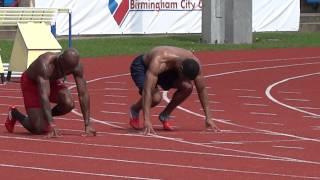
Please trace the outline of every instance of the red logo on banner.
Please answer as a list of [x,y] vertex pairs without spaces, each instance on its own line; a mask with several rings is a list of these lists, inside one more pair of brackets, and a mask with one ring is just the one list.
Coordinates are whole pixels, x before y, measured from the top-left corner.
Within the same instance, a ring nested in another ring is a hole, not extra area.
[[109,0],[109,2],[108,7],[114,18],[118,25],[120,26],[123,22],[129,11],[129,0],[122,0],[119,4],[119,0]]

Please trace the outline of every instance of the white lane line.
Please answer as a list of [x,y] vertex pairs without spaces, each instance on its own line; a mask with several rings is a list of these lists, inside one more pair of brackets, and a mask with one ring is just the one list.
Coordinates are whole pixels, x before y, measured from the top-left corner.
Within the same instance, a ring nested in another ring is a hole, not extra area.
[[318,73],[304,74],[306,75],[295,76],[290,78],[284,79],[280,81],[274,83],[267,87],[267,89],[265,91],[266,96],[272,101],[275,103],[285,107],[292,110],[296,111],[313,116],[320,117],[320,115],[303,110],[289,105],[282,102],[274,98],[271,94],[272,89],[276,86],[283,83],[287,82],[291,80],[307,77],[309,76],[320,75],[320,72],[316,72]]
[[[53,143],[61,144],[85,146],[95,147],[112,148],[116,149],[137,150],[142,151],[163,152],[171,153],[186,154],[190,154],[200,156],[211,156],[216,157],[214,156],[221,157],[238,158],[251,159],[264,160],[286,162],[294,162],[296,163],[297,161],[288,160],[288,159],[268,157],[254,156],[238,155],[228,154],[214,153],[195,151],[190,151],[178,150],[168,149],[152,148],[142,147],[124,146],[112,145],[104,144],[82,143],[78,142],[54,140],[50,139],[51,140],[41,138],[43,139],[30,138],[22,137],[2,136],[0,134],[0,138],[5,139],[28,141],[40,142]],[[302,162],[305,163],[316,164],[320,165],[320,163],[316,162]],[[179,140],[178,138],[168,138],[170,139],[174,139]],[[148,137],[153,137],[154,139],[153,135]],[[161,138],[163,136],[157,136]]]
[[278,93],[283,94],[301,94],[301,92],[293,91],[278,91]]
[[256,99],[261,99],[264,97],[256,96],[238,96],[239,98],[243,98]]
[[301,147],[296,147],[288,146],[284,146],[283,146],[276,145],[271,147],[275,147],[278,148],[291,149],[295,149],[302,150],[305,148]]
[[66,81],[63,83],[73,85],[77,83],[74,82]]
[[265,122],[255,122],[258,124],[273,125],[279,126],[283,126],[285,125],[281,123],[277,123]]
[[244,131],[230,130],[221,130],[221,133],[230,134],[261,134],[268,135],[268,134],[260,132],[252,131]]
[[316,107],[294,107],[297,108],[301,109],[314,110],[320,110],[320,108]]
[[104,88],[104,90],[110,90],[123,91],[127,91],[130,89],[124,88]]
[[125,103],[115,103],[105,102],[102,104],[109,105],[113,105],[126,106],[129,104]]
[[289,140],[269,140],[253,141],[212,141],[209,143],[207,144],[245,144],[260,143],[271,143],[286,142],[296,142],[300,141],[300,142],[303,140],[291,140],[287,139]]
[[22,99],[22,97],[16,96],[0,96],[0,98],[4,98],[13,99]]
[[243,103],[243,105],[248,106],[256,106],[265,107],[270,106],[266,104],[252,103]]
[[58,117],[54,117],[54,119],[58,119],[68,121],[78,121],[81,122],[79,121],[83,122],[83,119],[73,118],[60,117],[56,116]]
[[122,82],[108,81],[103,82],[106,84],[118,84],[125,85],[126,83],[127,82]]
[[[4,106],[9,107],[14,105],[12,104],[0,104],[0,106]],[[24,107],[24,105],[18,105],[14,104],[15,107]]]
[[[130,132],[126,133],[113,133],[102,131],[98,131],[97,136],[100,136],[101,134],[105,135],[122,136],[136,137],[147,138],[154,138],[150,136],[146,136],[142,133],[144,132],[139,132],[133,131],[131,134]],[[69,129],[63,128],[59,128],[59,130],[63,131],[74,132],[81,133],[85,132],[83,130]],[[18,124],[19,125],[15,125],[15,127],[19,127],[24,129],[24,127],[23,126]],[[154,125],[154,127],[162,127],[162,125]],[[180,140],[183,138],[176,138],[174,139]],[[4,126],[4,124],[2,123],[0,123],[1,126]],[[177,126],[172,126],[173,128],[177,128]],[[125,123],[118,123],[120,124],[127,124]],[[116,124],[117,124],[117,122],[112,122]],[[62,134],[63,136],[63,133]]]
[[250,89],[231,89],[234,91],[239,91],[252,92],[256,92],[258,90]]
[[288,65],[272,66],[267,67],[253,68],[245,69],[233,71],[231,71],[215,74],[205,76],[205,78],[216,77],[227,75],[229,75],[239,73],[255,71],[262,70],[275,69],[282,68],[293,67],[302,66],[311,65],[320,64],[320,62],[314,62],[310,63],[306,63],[292,64]]
[[121,112],[107,111],[101,110],[103,111],[99,111],[106,114],[116,114],[123,115],[127,115],[128,113]]
[[320,130],[320,126],[312,126],[312,129],[315,130]]
[[293,58],[280,58],[272,59],[258,60],[242,61],[234,61],[219,63],[208,64],[202,65],[204,67],[209,66],[226,65],[235,64],[252,63],[270,62],[281,61],[286,61],[301,60],[312,59],[316,59],[316,60],[320,58],[320,56],[315,56],[313,57],[309,57]]
[[273,113],[259,112],[250,112],[250,114],[255,115],[259,115],[272,116],[276,116],[278,115]]
[[[218,104],[222,102],[214,101],[209,101],[210,104]],[[199,100],[195,100],[194,102],[199,103],[200,101]]]
[[309,102],[311,101],[307,99],[303,99],[289,98],[285,98],[284,100],[288,101],[292,101],[303,102]]
[[21,89],[20,88],[16,89],[12,88],[0,88],[0,91],[17,91],[21,92]]
[[129,96],[117,95],[103,95],[106,97],[110,97],[123,98],[127,98]]
[[[217,95],[213,93],[209,93],[206,95],[211,96],[215,96]],[[192,95],[198,95],[198,93],[192,93]]]
[[93,176],[108,177],[114,178],[131,179],[149,180],[158,180],[160,179],[145,178],[141,177],[125,176],[109,174],[99,173],[94,173],[78,171],[69,170],[61,169],[54,169],[46,168],[31,166],[24,166],[9,164],[0,164],[0,167],[13,168],[25,169],[39,171],[51,172],[62,173],[76,174]]
[[167,106],[163,105],[158,105],[153,108],[165,108]]
[[[89,92],[104,92],[104,91],[107,91],[105,89],[98,89],[97,87],[96,89],[92,89],[90,88],[88,89]],[[70,87],[73,87],[73,86],[70,86]],[[76,92],[73,92],[73,93],[76,93]],[[74,85],[75,86],[75,85]]]
[[309,118],[316,119],[320,119],[320,116],[310,116],[306,115],[301,117],[305,118]]
[[[90,121],[91,120],[98,123],[106,125],[112,127],[122,129],[127,129],[121,126],[115,125],[113,125],[115,124],[108,121],[99,120],[92,117],[90,117]],[[70,111],[72,112],[76,115],[82,117],[82,113],[80,113],[74,110]]]
[[[30,152],[24,151],[23,151],[22,151],[0,150],[3,151],[17,153],[21,153],[35,155],[40,155],[58,157],[89,159],[105,161],[109,161],[120,162],[138,164],[150,165],[159,166],[172,167],[176,168],[191,169],[209,171],[230,172],[244,174],[254,174],[258,175],[282,177],[299,178],[312,179],[316,179],[320,178],[320,177],[304,176],[289,174],[273,173],[254,171],[249,171],[233,169],[213,168],[209,167],[197,166],[183,165],[164,163],[156,163],[152,162],[136,161],[119,159],[103,158],[94,157],[82,156],[68,155],[49,153]],[[149,179],[151,180],[151,178],[136,177],[128,176],[122,176],[106,174],[102,174],[88,173],[81,172],[76,174],[95,175],[100,175],[111,177],[121,178],[136,179]],[[56,169],[50,169],[38,168],[34,170],[40,170],[53,171]],[[78,171],[75,171],[57,170],[59,171],[57,172],[63,172],[74,173]],[[4,166],[4,164],[0,164],[0,166]],[[23,167],[25,166],[20,166],[19,168]],[[13,167],[17,167],[15,166],[13,165]]]
[[225,112],[225,110],[212,109],[209,111],[216,112]]

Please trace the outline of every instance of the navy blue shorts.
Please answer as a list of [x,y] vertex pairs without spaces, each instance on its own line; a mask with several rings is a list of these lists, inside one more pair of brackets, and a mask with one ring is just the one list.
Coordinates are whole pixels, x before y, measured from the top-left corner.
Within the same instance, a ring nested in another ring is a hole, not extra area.
[[144,64],[143,57],[145,55],[138,55],[133,61],[130,67],[131,76],[136,86],[137,86],[139,90],[139,93],[141,96],[144,85],[145,75],[147,68],[148,67]]
[[[144,63],[143,57],[145,56],[143,55],[138,55],[133,61],[130,67],[131,76],[135,84],[138,88],[139,90],[139,94],[141,95],[143,90],[145,78],[145,74],[148,68]],[[173,88],[175,82],[178,78],[178,74],[175,70],[171,70],[169,71],[164,72],[160,74],[159,73],[157,84],[158,85],[163,89],[166,90]]]

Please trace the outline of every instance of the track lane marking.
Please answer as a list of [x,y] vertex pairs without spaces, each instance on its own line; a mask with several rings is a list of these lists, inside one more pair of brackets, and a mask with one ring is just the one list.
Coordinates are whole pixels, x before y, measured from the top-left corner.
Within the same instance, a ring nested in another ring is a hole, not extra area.
[[[103,158],[92,157],[84,156],[66,155],[53,153],[44,153],[34,152],[22,151],[4,150],[0,150],[3,151],[17,153],[22,153],[36,155],[40,155],[51,156],[55,157],[58,156],[68,158],[74,158],[87,159],[96,160],[109,161],[120,162],[138,164],[152,165],[159,166],[171,167],[189,169],[203,170],[210,171],[228,172],[246,174],[266,175],[271,176],[289,177],[294,178],[318,179],[320,179],[320,177],[310,176],[304,176],[288,174],[274,173],[263,172],[255,171],[249,171],[233,169],[213,168],[209,167],[199,166],[181,165],[177,164],[161,163],[148,162],[142,161],[136,161],[119,159]],[[116,177],[134,179],[152,179],[150,178],[135,177],[129,176],[120,176],[116,175],[102,174],[103,176]],[[74,171],[69,171],[61,170],[59,171],[72,173]],[[95,173],[83,173],[81,174],[85,174],[92,175],[90,174],[96,175]],[[47,169],[50,171],[53,169]],[[42,169],[37,169],[40,170],[44,170]],[[2,165],[1,163],[0,166]]]

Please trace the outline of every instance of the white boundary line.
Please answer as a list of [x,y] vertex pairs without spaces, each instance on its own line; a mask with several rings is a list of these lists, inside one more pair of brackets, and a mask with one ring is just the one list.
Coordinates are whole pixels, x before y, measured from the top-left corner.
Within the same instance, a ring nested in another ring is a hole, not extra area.
[[261,99],[264,97],[258,96],[238,96],[239,98],[243,98],[256,99]]
[[128,179],[132,179],[149,180],[160,180],[158,179],[144,178],[140,177],[124,176],[110,174],[96,173],[85,172],[69,170],[59,169],[54,169],[46,168],[31,166],[26,166],[7,164],[0,164],[0,167],[13,168],[26,169],[30,170],[43,171],[49,172],[64,173],[74,174],[87,175],[93,176],[108,177],[117,178]]
[[266,104],[250,103],[243,103],[243,105],[248,106],[252,106],[265,107],[270,106]]
[[[280,81],[274,83],[267,87],[267,89],[265,91],[266,96],[272,101],[275,103],[285,107],[292,110],[296,111],[313,116],[318,117],[320,117],[320,115],[303,110],[296,107],[291,106],[282,102],[281,102],[273,97],[271,94],[272,89],[276,86],[283,83],[288,82],[288,81],[297,79],[311,76],[320,75],[320,72],[315,72],[317,73],[306,74],[298,76],[296,76],[289,78],[284,79]],[[319,138],[317,141],[318,142],[320,142]]]
[[112,105],[121,106],[125,106],[129,104],[125,103],[115,103],[109,102],[105,102],[103,104],[108,105]]
[[236,88],[238,89],[231,89],[234,91],[238,91],[251,92],[255,92],[258,90],[250,89],[242,89]]
[[302,66],[309,65],[320,64],[320,62],[314,62],[312,63],[307,63],[293,64],[287,65],[271,66],[267,67],[253,68],[238,70],[226,72],[215,74],[205,76],[205,78],[216,77],[226,75],[234,74],[238,73],[254,71],[263,70],[271,69],[284,68],[291,67]]
[[295,107],[301,109],[315,110],[320,110],[320,108],[318,107]]
[[255,115],[259,115],[272,116],[277,116],[277,114],[264,112],[250,112],[250,114]]
[[289,98],[285,98],[284,100],[288,101],[292,101],[303,102],[310,102],[310,100],[308,99],[303,99]]
[[272,147],[280,148],[289,149],[293,149],[304,150],[304,148],[302,147],[298,147],[286,146],[282,146],[276,145],[278,146],[274,146]]
[[298,60],[315,59],[320,59],[320,56],[314,56],[312,57],[307,57],[291,58],[282,58],[272,59],[258,60],[242,61],[233,61],[220,63],[216,63],[203,65],[203,67],[209,66],[226,65],[235,64],[252,63],[270,62],[281,61],[287,61]]
[[258,122],[255,123],[259,124],[270,125],[280,126],[284,126],[284,124],[280,123],[264,122],[260,122],[262,121]]
[[18,96],[0,96],[0,98],[4,98],[13,99],[22,99],[22,97]]
[[[87,159],[96,160],[109,161],[139,164],[149,165],[162,166],[180,168],[192,169],[210,171],[229,172],[247,174],[265,175],[269,176],[273,176],[288,177],[295,178],[316,179],[320,179],[320,177],[305,176],[295,175],[276,173],[271,173],[254,171],[250,171],[231,169],[215,168],[199,166],[182,165],[163,163],[159,163],[149,162],[139,161],[125,160],[119,159],[101,158],[84,156],[66,155],[59,154],[43,153],[36,152],[18,151],[4,150],[0,150],[2,151],[16,153],[20,153],[36,155],[43,155],[47,156],[73,158]],[[106,174],[99,174],[82,172],[74,171],[59,170],[53,169],[37,168],[33,169],[40,170],[59,172],[64,172],[82,174],[88,175],[103,176],[120,178],[137,179],[152,179],[150,178],[135,177],[129,176],[121,176]],[[22,168],[25,166],[21,166],[18,168]],[[4,164],[0,164],[0,166],[2,165]]]
[[301,94],[301,92],[293,91],[280,91],[277,93],[284,94]]
[[258,141],[212,141],[209,143],[204,143],[207,144],[245,144],[260,143],[271,143],[286,142],[294,142],[303,141],[301,140],[262,140]]
[[[290,160],[275,158],[264,157],[254,156],[236,155],[228,154],[214,153],[195,151],[174,150],[168,149],[151,148],[143,147],[124,146],[116,145],[99,144],[89,143],[83,143],[68,141],[61,141],[49,139],[32,138],[18,137],[4,136],[0,136],[0,138],[27,141],[43,142],[52,143],[63,144],[72,145],[76,145],[94,147],[99,147],[121,149],[134,150],[147,151],[164,152],[184,154],[189,154],[201,156],[215,156],[219,157],[240,158],[248,159],[265,160],[274,161],[293,162]],[[305,162],[303,163],[314,164],[319,164],[320,166],[320,163],[314,162]],[[155,138],[151,136],[150,136],[146,138]],[[178,138],[176,138],[176,140],[181,140]],[[137,135],[132,135],[135,136]]]

